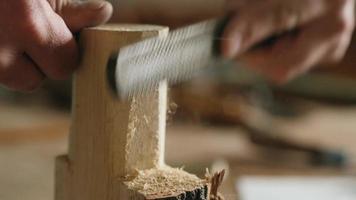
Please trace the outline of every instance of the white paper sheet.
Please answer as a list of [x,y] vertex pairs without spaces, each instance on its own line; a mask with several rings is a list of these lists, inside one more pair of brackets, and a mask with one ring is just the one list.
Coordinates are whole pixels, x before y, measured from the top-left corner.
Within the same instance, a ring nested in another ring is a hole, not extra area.
[[275,177],[247,176],[241,178],[236,182],[236,186],[242,200],[356,200],[356,177]]

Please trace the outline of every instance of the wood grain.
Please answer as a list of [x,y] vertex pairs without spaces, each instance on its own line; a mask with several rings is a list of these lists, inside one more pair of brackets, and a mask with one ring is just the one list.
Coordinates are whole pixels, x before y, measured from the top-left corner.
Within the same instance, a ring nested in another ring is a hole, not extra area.
[[[164,153],[167,105],[167,83],[163,80],[152,94],[133,98],[128,101],[121,101],[111,88],[108,79],[108,69],[107,64],[111,55],[118,54],[121,47],[151,36],[165,36],[168,32],[168,28],[144,25],[107,25],[95,28],[89,28],[83,31],[80,37],[83,56],[82,64],[76,74],[74,82],[72,110],[72,124],[70,134],[68,155],[58,157],[56,164],[56,200],[115,200],[170,199],[205,200],[208,195],[208,182],[181,170],[172,168],[164,164]],[[147,190],[148,183],[151,189]]]
[[[107,69],[106,65],[111,54],[119,52],[120,47],[148,37],[167,34],[167,28],[157,26],[135,25],[108,25],[96,28],[89,28],[83,31],[80,36],[83,55],[83,61],[75,77],[73,94],[74,98],[72,106],[72,122],[69,145],[69,152],[68,156],[62,156],[57,159],[56,182],[56,200],[107,200],[120,199],[126,192],[121,183],[122,179],[138,170],[153,168],[163,164],[164,153],[165,115],[166,111],[165,104],[167,93],[167,85],[163,83],[154,94],[140,98],[134,98],[129,102],[121,102],[110,89],[107,79]],[[139,199],[133,197],[129,199]]]

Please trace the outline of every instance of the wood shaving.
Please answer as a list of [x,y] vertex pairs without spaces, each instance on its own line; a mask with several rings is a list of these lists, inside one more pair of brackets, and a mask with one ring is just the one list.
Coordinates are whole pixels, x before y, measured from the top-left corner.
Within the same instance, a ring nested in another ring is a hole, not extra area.
[[167,124],[171,124],[173,122],[173,118],[176,112],[177,112],[178,106],[175,102],[170,102],[167,110],[167,120],[166,118]]
[[225,200],[222,194],[218,192],[219,189],[222,184],[225,174],[226,170],[222,170],[213,174],[210,173],[208,169],[206,169],[206,172],[205,177],[206,181],[210,183],[210,190],[209,199],[212,200]]
[[188,191],[193,191],[206,185],[206,181],[201,179],[194,175],[188,173],[178,168],[172,168],[167,166],[161,169],[151,169],[147,170],[139,171],[137,177],[132,180],[125,183],[129,189],[137,191],[144,195],[148,199],[153,199],[156,197],[170,197],[177,196]]

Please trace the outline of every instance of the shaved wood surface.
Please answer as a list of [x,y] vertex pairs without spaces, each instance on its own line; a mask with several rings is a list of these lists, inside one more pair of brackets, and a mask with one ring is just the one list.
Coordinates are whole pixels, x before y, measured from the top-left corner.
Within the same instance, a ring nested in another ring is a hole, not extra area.
[[83,55],[83,62],[75,77],[73,93],[72,116],[72,124],[69,145],[69,155],[57,158],[57,177],[56,200],[104,200],[123,199],[120,197],[126,193],[121,185],[122,179],[138,170],[147,169],[163,165],[164,151],[165,119],[166,108],[167,85],[162,83],[154,94],[140,98],[134,98],[129,102],[121,102],[110,89],[107,74],[107,63],[111,55],[118,52],[120,47],[152,36],[163,35],[169,31],[165,28],[157,26],[131,25],[123,25],[118,26],[108,25],[96,28],[90,28],[83,31],[81,35],[81,40]]
[[[167,85],[164,80],[152,94],[141,97],[134,97],[129,101],[120,101],[109,85],[107,64],[111,55],[118,53],[121,47],[151,36],[163,36],[168,33],[168,29],[163,27],[144,25],[106,25],[101,27],[85,29],[81,34],[81,46],[83,54],[83,61],[75,77],[73,89],[72,120],[69,143],[69,154],[58,157],[56,161],[56,187],[55,196],[56,200],[130,200],[153,199],[182,199],[201,200],[207,198],[207,183],[195,176],[181,170],[173,169],[164,165],[164,154],[167,102]],[[151,183],[152,190],[146,190],[146,183]],[[139,176],[143,174],[148,176]]]

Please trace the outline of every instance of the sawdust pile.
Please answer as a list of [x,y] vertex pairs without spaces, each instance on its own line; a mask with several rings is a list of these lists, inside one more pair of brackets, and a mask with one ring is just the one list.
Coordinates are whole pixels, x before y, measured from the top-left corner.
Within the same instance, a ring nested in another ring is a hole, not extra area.
[[190,191],[194,191],[195,189],[203,187],[207,181],[199,179],[197,176],[188,173],[180,169],[173,168],[169,167],[165,167],[162,169],[154,169],[139,171],[137,177],[131,181],[125,183],[131,189],[139,192],[146,196],[149,199],[153,197],[163,197],[176,196],[185,192]]

